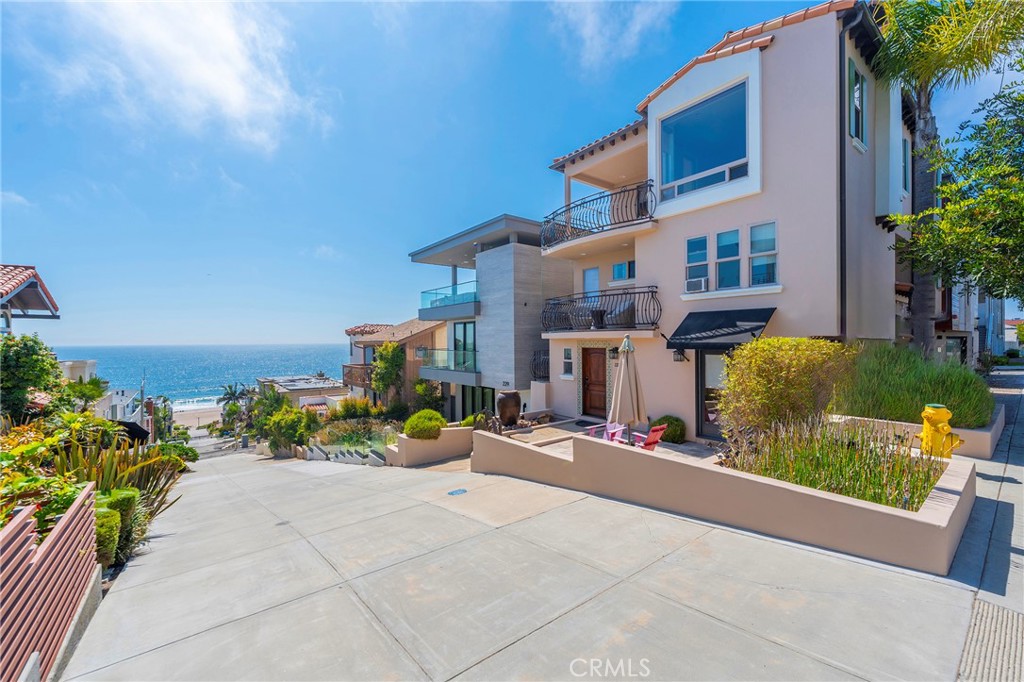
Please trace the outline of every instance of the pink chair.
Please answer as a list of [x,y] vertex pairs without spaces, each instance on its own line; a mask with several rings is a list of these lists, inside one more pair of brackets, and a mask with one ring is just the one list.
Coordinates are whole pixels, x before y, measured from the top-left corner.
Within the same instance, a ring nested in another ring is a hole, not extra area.
[[603,433],[601,439],[614,442],[625,428],[625,426],[613,423],[606,423],[592,426],[588,428],[587,435],[594,438],[598,438],[597,431],[602,429]]
[[652,428],[648,434],[636,433],[632,434],[634,439],[632,443],[620,436],[616,436],[614,440],[618,443],[640,447],[646,450],[653,451],[661,439],[663,434],[669,425],[660,425]]

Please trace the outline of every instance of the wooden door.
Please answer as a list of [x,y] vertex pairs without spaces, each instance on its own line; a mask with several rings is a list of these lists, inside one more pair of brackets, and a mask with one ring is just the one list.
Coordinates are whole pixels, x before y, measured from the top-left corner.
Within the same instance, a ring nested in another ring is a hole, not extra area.
[[582,410],[584,414],[602,418],[606,418],[606,398],[607,394],[606,377],[606,350],[601,348],[582,348],[582,382]]

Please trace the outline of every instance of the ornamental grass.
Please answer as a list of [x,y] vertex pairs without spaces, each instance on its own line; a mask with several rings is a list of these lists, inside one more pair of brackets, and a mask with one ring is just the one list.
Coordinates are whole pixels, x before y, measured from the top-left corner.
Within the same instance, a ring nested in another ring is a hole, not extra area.
[[945,405],[953,414],[949,424],[955,428],[978,428],[987,426],[991,419],[995,405],[995,400],[984,380],[971,369],[957,362],[937,363],[925,359],[921,353],[909,348],[878,344],[865,347],[857,358],[852,380],[839,390],[831,410],[837,414],[904,422],[920,423],[922,411],[926,404],[936,403]]
[[837,422],[821,415],[806,419],[776,423],[767,430],[752,430],[743,438],[734,438],[719,464],[728,468],[883,505],[913,511],[919,510],[946,467],[946,461],[935,458],[912,455],[910,445],[893,431],[880,433],[865,424]]

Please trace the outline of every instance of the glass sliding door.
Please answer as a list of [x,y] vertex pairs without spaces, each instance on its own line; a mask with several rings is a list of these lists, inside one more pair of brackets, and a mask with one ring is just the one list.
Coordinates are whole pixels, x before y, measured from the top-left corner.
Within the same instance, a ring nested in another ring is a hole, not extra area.
[[718,408],[721,390],[724,382],[724,353],[715,351],[697,351],[697,376],[698,435],[706,438],[721,439],[721,427],[719,421],[719,412]]
[[462,396],[462,412],[460,419],[488,410],[493,413],[495,408],[495,392],[493,388],[485,387],[479,387],[463,385],[461,388]]
[[475,322],[456,322],[453,326],[453,365],[451,369],[462,371],[476,371],[475,357],[476,349],[476,343]]

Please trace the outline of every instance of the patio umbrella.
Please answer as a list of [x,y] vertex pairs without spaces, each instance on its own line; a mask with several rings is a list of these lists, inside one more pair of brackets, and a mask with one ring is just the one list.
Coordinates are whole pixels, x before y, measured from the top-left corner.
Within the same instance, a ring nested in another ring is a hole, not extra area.
[[619,368],[614,380],[611,407],[608,419],[610,423],[624,424],[627,428],[627,440],[631,440],[631,427],[637,424],[648,422],[646,407],[636,364],[635,347],[627,333],[619,349]]

